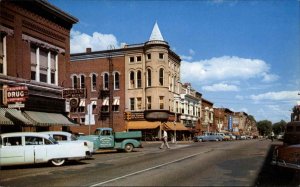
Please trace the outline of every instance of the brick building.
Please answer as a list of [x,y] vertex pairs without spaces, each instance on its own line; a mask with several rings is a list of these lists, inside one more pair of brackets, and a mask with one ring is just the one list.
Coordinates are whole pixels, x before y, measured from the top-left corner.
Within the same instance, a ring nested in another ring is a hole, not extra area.
[[[120,48],[102,51],[93,51],[90,49],[84,53],[71,54],[71,64],[70,68],[69,79],[66,83],[70,87],[86,88],[87,92],[87,98],[81,101],[79,107],[71,112],[70,116],[82,125],[71,129],[77,132],[90,133],[96,128],[101,127],[113,127],[115,131],[142,130],[144,138],[149,137],[156,137],[160,135],[161,129],[167,129],[172,135],[174,131],[189,131],[179,120],[179,114],[175,120],[175,112],[180,110],[179,104],[174,98],[180,98],[180,57],[171,50],[167,42],[163,38],[156,22],[149,39],[144,43],[138,44],[124,45]],[[144,112],[151,110],[167,111],[171,116],[170,121],[163,124],[159,121],[147,121],[144,117]],[[93,125],[87,125],[86,121],[87,104],[93,104]]]
[[214,115],[213,102],[210,101],[206,99],[202,98],[201,103],[201,125],[200,134],[203,134],[205,132],[214,132],[216,131],[216,127],[214,125]]
[[[32,1],[13,1],[5,0],[0,2],[0,43],[0,88],[1,92],[0,111],[1,118],[0,122],[1,132],[22,131],[36,131],[54,129],[63,130],[67,130],[70,125],[75,124],[66,117],[65,101],[62,97],[62,84],[66,79],[67,70],[69,65],[70,37],[70,30],[74,24],[78,22],[76,18],[62,11],[44,0],[40,1],[36,0]],[[8,98],[12,92],[11,90],[23,91],[27,96],[18,99],[14,98]],[[14,103],[21,100],[24,103]]]

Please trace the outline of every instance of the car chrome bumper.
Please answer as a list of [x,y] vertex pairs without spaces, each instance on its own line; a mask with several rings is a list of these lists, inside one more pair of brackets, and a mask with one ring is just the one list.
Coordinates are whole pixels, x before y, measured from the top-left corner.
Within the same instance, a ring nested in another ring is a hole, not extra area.
[[277,160],[272,160],[271,164],[273,165],[277,165],[277,166],[289,168],[294,169],[300,170],[300,164],[288,163],[283,160],[278,161],[280,160],[275,161]]

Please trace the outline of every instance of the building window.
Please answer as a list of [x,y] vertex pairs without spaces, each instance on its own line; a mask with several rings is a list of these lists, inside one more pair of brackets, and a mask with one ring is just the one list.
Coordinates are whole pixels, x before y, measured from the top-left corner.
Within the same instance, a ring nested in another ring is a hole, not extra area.
[[137,87],[140,88],[142,87],[142,74],[140,70],[138,70],[137,73]]
[[159,96],[159,103],[160,109],[164,109],[164,96]]
[[137,56],[137,62],[141,62],[141,56]]
[[91,83],[92,85],[91,84],[92,91],[96,91],[97,78],[96,74],[92,74],[92,79]]
[[56,69],[57,71],[57,63],[56,65],[57,54],[51,53],[50,56],[50,83],[52,84],[56,84],[57,82],[56,71],[57,73]]
[[40,49],[39,61],[40,71],[40,82],[44,82],[47,83],[47,77],[48,61],[48,54],[46,50],[42,49]]
[[41,48],[34,45],[31,45],[30,53],[31,63],[31,80],[35,80],[35,81],[58,85],[58,59],[57,54],[53,52],[46,49]]
[[164,69],[162,68],[160,68],[159,73],[159,82],[160,86],[163,86],[164,84]]
[[119,74],[117,71],[114,75],[114,89],[116,90],[120,89],[120,79]]
[[103,88],[104,90],[108,90],[109,88],[109,77],[108,73],[105,73],[104,76],[103,82],[104,80],[103,84]]
[[129,62],[132,62],[130,63],[134,62],[134,57],[129,57]]
[[131,111],[135,110],[135,98],[130,98],[130,110],[133,110]]
[[80,88],[85,88],[85,77],[86,76],[82,75],[80,77]]
[[130,88],[135,88],[135,78],[134,73],[132,70],[130,73]]
[[164,59],[164,54],[163,53],[159,53],[159,59],[162,60]]
[[150,87],[151,85],[151,71],[149,68],[147,71],[147,86]]
[[112,105],[112,111],[117,112],[119,111],[120,100],[119,96],[118,98],[114,98]]
[[142,108],[142,99],[143,98],[139,97],[137,99],[137,110],[141,110]]
[[151,96],[148,96],[147,99],[147,109],[151,109]]
[[75,74],[72,78],[72,87],[76,89],[77,87],[78,89],[78,79],[76,75]]
[[148,53],[147,56],[147,60],[151,60],[151,53]]
[[6,59],[6,36],[2,33],[0,31],[0,74],[6,75],[7,74],[6,65],[7,64]]
[[37,55],[36,56],[37,49],[35,47],[31,46],[31,80],[36,80],[36,76],[37,62],[37,57],[36,59]]

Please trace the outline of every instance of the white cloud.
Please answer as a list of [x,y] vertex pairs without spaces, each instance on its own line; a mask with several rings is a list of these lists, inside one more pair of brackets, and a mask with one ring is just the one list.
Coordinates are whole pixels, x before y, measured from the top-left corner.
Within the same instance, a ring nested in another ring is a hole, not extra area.
[[263,100],[267,100],[284,101],[288,101],[300,99],[298,93],[298,91],[281,91],[279,92],[269,92],[261,94],[255,95],[251,95],[250,98],[255,101],[257,102]]
[[259,78],[263,81],[268,82],[276,80],[279,76],[269,73],[270,68],[268,64],[262,60],[258,59],[250,59],[242,58],[234,56],[224,56],[222,57],[216,57],[208,60],[204,60],[192,62],[182,61],[181,65],[181,69],[182,77],[183,82],[194,82],[205,83],[218,81],[222,80],[223,81],[228,81],[244,79],[245,80],[252,78]]
[[237,91],[239,90],[237,86],[233,85],[229,85],[224,83],[217,83],[219,84],[214,84],[210,86],[203,86],[202,89],[206,91],[213,91],[211,92],[220,91]]
[[268,83],[269,82],[273,82],[277,80],[278,80],[279,76],[278,76],[274,74],[268,74],[264,72],[262,75],[263,76],[263,80],[261,81]]
[[192,56],[188,56],[182,55],[179,57],[183,60],[191,61],[193,58]]
[[180,57],[182,60],[191,61],[193,59],[193,55],[195,55],[195,51],[193,49],[189,49],[189,55],[180,55]]
[[236,95],[235,98],[239,100],[244,100],[244,96],[238,95]]
[[92,51],[105,50],[109,49],[109,46],[113,46],[116,48],[120,47],[116,38],[113,34],[104,34],[97,32],[95,32],[91,35],[87,35],[89,34],[78,32],[80,31],[71,30],[71,42],[70,40],[71,53],[78,53],[85,52],[86,50],[86,48],[92,48]]

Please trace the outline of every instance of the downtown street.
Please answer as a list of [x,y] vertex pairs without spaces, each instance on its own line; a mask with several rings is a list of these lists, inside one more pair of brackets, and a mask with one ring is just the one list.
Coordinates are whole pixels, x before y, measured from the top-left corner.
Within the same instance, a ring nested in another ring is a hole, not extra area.
[[255,139],[251,140],[246,140],[215,142],[186,142],[170,143],[171,149],[159,149],[160,142],[143,142],[144,148],[135,149],[135,152],[129,153],[121,153],[113,151],[104,151],[94,154],[92,159],[86,160],[79,162],[70,162],[61,167],[51,167],[46,164],[8,167],[2,167],[0,177],[0,186],[263,186],[267,185],[282,186],[299,186],[300,182],[299,172],[275,167],[270,165],[271,158],[271,154],[275,145],[282,144],[282,142],[263,139]]

